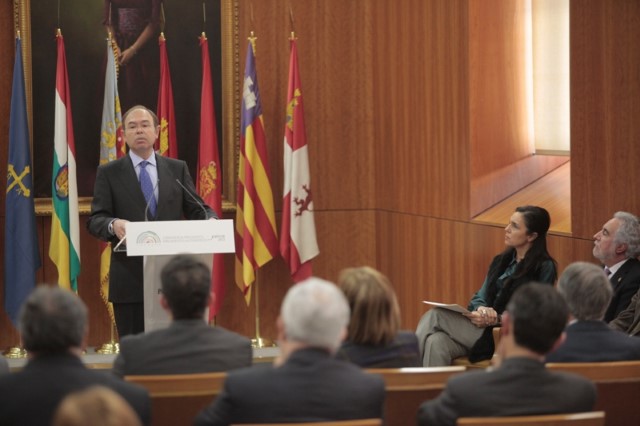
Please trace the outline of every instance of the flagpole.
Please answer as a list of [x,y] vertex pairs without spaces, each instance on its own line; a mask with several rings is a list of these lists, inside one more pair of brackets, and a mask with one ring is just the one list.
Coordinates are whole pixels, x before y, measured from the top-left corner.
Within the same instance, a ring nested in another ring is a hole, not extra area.
[[119,343],[115,341],[115,326],[114,321],[110,319],[111,324],[110,331],[110,341],[103,344],[100,348],[96,349],[96,353],[103,354],[119,354]]
[[6,358],[13,359],[25,358],[27,355],[27,351],[19,345],[13,347],[11,347],[6,350],[3,354]]
[[276,346],[271,339],[265,338],[260,337],[260,312],[259,314],[260,307],[259,300],[258,273],[256,270],[256,279],[252,287],[254,287],[255,305],[255,314],[256,334],[254,339],[252,339],[252,347],[256,348],[260,348],[271,347]]

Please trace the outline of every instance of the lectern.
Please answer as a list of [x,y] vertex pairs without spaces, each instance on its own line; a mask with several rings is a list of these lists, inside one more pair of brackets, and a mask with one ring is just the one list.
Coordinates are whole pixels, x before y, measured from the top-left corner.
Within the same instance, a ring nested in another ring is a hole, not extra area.
[[164,265],[174,256],[180,254],[192,254],[198,257],[211,268],[214,253],[235,253],[235,245],[233,227],[233,221],[229,219],[215,220],[154,221],[136,222],[130,222],[126,223],[127,247],[127,256],[144,256],[144,297],[145,331],[167,327],[170,321],[169,316],[159,304],[159,295],[161,291],[160,273]]

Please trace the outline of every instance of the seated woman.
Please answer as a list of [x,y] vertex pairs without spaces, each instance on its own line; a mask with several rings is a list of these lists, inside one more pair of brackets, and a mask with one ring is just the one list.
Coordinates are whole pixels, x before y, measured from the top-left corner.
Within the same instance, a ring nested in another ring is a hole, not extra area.
[[335,357],[354,363],[364,368],[389,368],[412,367],[420,366],[418,343],[415,333],[408,331],[399,331],[400,321],[400,314],[397,300],[388,278],[373,268],[367,267],[349,268],[342,271],[338,280],[338,284],[349,302],[351,314],[347,337]]
[[491,358],[494,351],[492,328],[500,325],[500,317],[515,289],[522,285],[533,281],[553,285],[557,277],[556,262],[547,251],[546,237],[550,224],[550,214],[543,208],[535,206],[524,206],[516,208],[505,230],[505,242],[507,249],[495,257],[490,265],[483,285],[470,301],[468,308],[471,313],[463,315],[441,308],[430,309],[420,320],[416,332],[419,342],[423,366],[441,366],[450,365],[453,359],[463,356],[469,356],[470,361],[475,362]]

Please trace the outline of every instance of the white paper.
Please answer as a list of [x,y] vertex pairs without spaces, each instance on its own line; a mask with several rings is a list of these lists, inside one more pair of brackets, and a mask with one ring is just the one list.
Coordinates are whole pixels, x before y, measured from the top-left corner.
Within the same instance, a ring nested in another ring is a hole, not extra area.
[[448,304],[435,302],[427,301],[423,301],[423,303],[436,307],[438,307],[446,309],[463,314],[467,314],[470,313],[467,309],[457,304]]

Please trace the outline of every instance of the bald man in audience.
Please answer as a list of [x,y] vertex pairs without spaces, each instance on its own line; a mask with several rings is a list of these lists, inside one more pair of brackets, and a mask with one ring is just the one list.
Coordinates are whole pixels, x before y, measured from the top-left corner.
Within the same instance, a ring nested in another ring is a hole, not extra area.
[[379,376],[368,374],[353,364],[338,360],[333,356],[346,335],[350,315],[348,304],[344,295],[334,284],[317,278],[310,278],[290,288],[282,304],[277,326],[281,357],[275,365],[256,366],[230,372],[225,382],[224,389],[214,402],[197,416],[195,425],[206,425],[221,426],[232,424],[253,423],[309,422],[371,418],[381,418],[385,392],[383,379]]
[[611,361],[640,360],[640,338],[631,336],[616,330],[612,330],[603,320],[604,313],[609,305],[612,294],[612,288],[610,282],[602,269],[594,264],[583,262],[575,262],[568,266],[560,277],[558,284],[558,290],[567,302],[571,316],[569,324],[565,330],[567,336],[565,342],[554,351],[548,354],[546,358],[546,362],[600,362]]
[[470,372],[453,377],[448,382],[445,389],[436,399],[423,403],[418,412],[418,425],[455,426],[459,417],[477,417],[539,415],[592,411],[596,398],[596,386],[588,380],[577,375],[547,370],[543,362],[545,354],[562,343],[569,310],[561,295],[551,286],[528,284],[516,289],[502,317],[501,337],[497,353],[501,361],[497,367],[488,371]]
[[594,240],[593,255],[603,264],[605,273],[608,277],[613,287],[613,293],[611,301],[604,315],[604,321],[609,322],[613,320],[630,305],[631,299],[640,288],[640,262],[637,258],[640,253],[640,222],[636,216],[627,212],[619,211],[614,214],[612,218],[603,225],[602,229],[593,236]]

